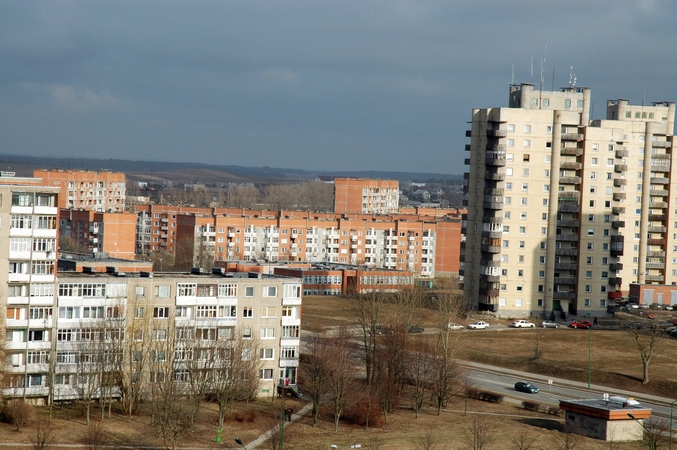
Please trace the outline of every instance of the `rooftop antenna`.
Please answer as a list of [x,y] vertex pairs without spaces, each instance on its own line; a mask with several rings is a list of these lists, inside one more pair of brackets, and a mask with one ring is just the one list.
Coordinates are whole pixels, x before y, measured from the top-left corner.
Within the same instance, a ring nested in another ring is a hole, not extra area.
[[570,70],[569,86],[571,89],[575,88],[576,84],[576,77],[574,73],[573,72],[573,65],[572,67],[571,65]]
[[532,80],[533,78],[533,55],[531,58],[531,63],[530,76]]
[[512,66],[511,83],[513,86],[514,84],[515,75],[514,70],[514,63]]
[[555,68],[553,65],[552,76],[551,91],[554,91],[554,86],[555,72]]

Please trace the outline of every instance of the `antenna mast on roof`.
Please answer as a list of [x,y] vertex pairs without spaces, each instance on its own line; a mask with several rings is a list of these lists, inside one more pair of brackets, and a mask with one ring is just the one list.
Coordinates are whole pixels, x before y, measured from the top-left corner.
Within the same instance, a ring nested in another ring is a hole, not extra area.
[[512,68],[511,81],[511,85],[514,85],[514,78],[515,80],[514,73],[514,65],[513,63]]

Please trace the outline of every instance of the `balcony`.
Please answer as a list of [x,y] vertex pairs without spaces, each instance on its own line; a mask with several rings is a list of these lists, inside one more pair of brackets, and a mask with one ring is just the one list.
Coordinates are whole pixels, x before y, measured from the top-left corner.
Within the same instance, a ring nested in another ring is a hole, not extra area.
[[485,164],[488,166],[492,166],[501,167],[506,165],[506,159],[505,154],[497,154],[493,155],[487,154]]
[[502,210],[503,208],[503,203],[501,202],[483,202],[483,207],[484,209],[497,210]]
[[577,270],[578,266],[577,264],[571,263],[555,263],[555,270],[570,270],[574,271]]
[[484,274],[480,274],[480,281],[495,282],[499,282],[500,280],[500,276],[498,275]]
[[663,283],[664,281],[664,275],[645,275],[645,282],[658,282]]
[[490,253],[494,253],[495,254],[500,253],[501,246],[480,245],[482,246],[480,248],[482,252]]
[[670,148],[672,147],[672,143],[669,141],[652,141],[651,146],[654,148]]
[[554,284],[559,285],[575,285],[576,283],[576,277],[555,277],[554,280]]
[[503,188],[497,188],[485,187],[484,190],[484,194],[487,195],[494,195],[501,196],[505,193]]
[[662,233],[666,232],[666,227],[664,226],[649,226],[648,228],[648,232],[653,233]]
[[563,249],[562,248],[558,249],[555,249],[555,255],[558,256],[577,256],[578,254],[578,249],[576,248],[567,248]]
[[659,246],[664,244],[665,243],[665,239],[662,238],[658,239],[654,239],[651,238],[647,239],[647,244],[650,245],[657,245]]
[[506,151],[506,145],[502,144],[490,143],[486,145],[486,150],[490,152],[492,151],[505,153]]
[[649,220],[652,221],[664,222],[666,218],[666,215],[662,214],[649,214]]
[[563,133],[561,136],[561,140],[564,141],[581,141],[585,138],[583,134],[573,133]]
[[626,208],[624,207],[612,207],[612,214],[615,215],[625,214]]
[[555,236],[557,241],[572,242],[578,242],[579,238],[579,234],[560,234]]
[[481,236],[484,237],[489,238],[500,239],[502,236],[502,231],[482,231]]
[[574,147],[565,147],[561,148],[560,153],[562,155],[576,156],[580,156],[584,153],[582,148]]
[[565,176],[567,177],[562,177],[558,180],[560,184],[573,185],[577,185],[581,184],[582,181],[581,177],[573,176]]
[[646,269],[660,269],[660,270],[664,269],[665,265],[664,263],[658,262],[647,262],[646,265]]
[[613,181],[613,185],[616,187],[626,186],[627,184],[627,180],[625,179],[614,179]]
[[503,222],[503,217],[483,216],[482,219],[482,223],[495,224],[502,224]]
[[571,170],[580,170],[582,167],[582,163],[578,162],[571,162],[567,161],[565,162],[560,162],[560,169]]
[[627,165],[623,164],[618,164],[614,165],[614,171],[617,173],[621,173],[627,171]]
[[615,157],[617,158],[621,158],[628,157],[629,155],[628,151],[625,149],[617,149],[615,152]]
[[668,190],[662,189],[651,189],[649,193],[650,196],[663,197],[665,197],[669,195],[669,194]]
[[625,221],[617,220],[613,221],[611,223],[612,228],[617,229],[626,227],[625,226]]
[[557,220],[557,226],[560,227],[579,227],[580,223],[578,220]]
[[607,284],[615,286],[620,286],[622,283],[622,278],[618,277],[610,277]]
[[621,193],[617,192],[612,194],[612,197],[614,201],[618,201],[625,200],[626,198],[626,193]]
[[576,299],[576,293],[574,292],[565,292],[555,291],[557,292],[553,292],[553,298],[556,299],[569,299],[573,300]]
[[491,137],[502,138],[507,137],[508,132],[506,131],[508,130],[487,130],[486,134],[488,136],[486,137]]
[[654,172],[659,172],[663,173],[671,171],[670,170],[670,166],[669,161],[663,162],[654,162],[652,159],[651,167],[651,171]]
[[613,263],[609,265],[609,269],[612,271],[619,271],[623,269],[623,264],[621,263]]
[[666,252],[662,250],[658,251],[647,251],[647,257],[653,257],[664,258],[666,254]]
[[650,208],[663,209],[668,207],[668,203],[666,202],[650,202],[649,205]]
[[558,208],[556,209],[560,212],[579,212],[580,208],[579,204],[578,203],[572,204],[574,203],[558,203]]
[[500,181],[504,181],[505,179],[505,174],[501,173],[499,173],[485,172],[484,176],[485,180]]
[[653,177],[650,179],[650,183],[653,184],[661,184],[661,185],[665,184],[669,184],[669,178],[665,177]]

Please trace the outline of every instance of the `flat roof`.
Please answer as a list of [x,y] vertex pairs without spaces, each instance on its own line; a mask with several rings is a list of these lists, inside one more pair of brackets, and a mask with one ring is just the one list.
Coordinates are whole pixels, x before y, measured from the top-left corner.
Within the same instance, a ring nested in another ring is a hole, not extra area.
[[651,417],[651,409],[646,407],[629,405],[615,401],[607,400],[600,398],[594,399],[560,400],[560,408],[564,410],[590,416],[604,418],[608,420],[632,420],[627,414],[632,414],[635,419],[646,419]]

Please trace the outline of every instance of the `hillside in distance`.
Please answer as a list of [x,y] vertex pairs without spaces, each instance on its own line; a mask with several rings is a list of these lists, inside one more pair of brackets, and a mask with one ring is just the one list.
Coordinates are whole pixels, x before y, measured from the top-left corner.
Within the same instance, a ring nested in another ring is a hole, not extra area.
[[92,170],[96,171],[107,170],[126,173],[131,180],[161,181],[165,180],[183,183],[234,183],[251,182],[264,183],[285,182],[314,179],[318,176],[362,177],[366,178],[393,179],[400,181],[415,181],[436,180],[450,184],[462,184],[462,174],[424,173],[368,170],[364,171],[313,171],[297,169],[262,167],[250,167],[231,165],[218,165],[183,162],[140,161],[113,159],[63,158],[45,156],[35,156],[0,154],[0,171],[15,171],[17,176],[32,176],[34,169]]

